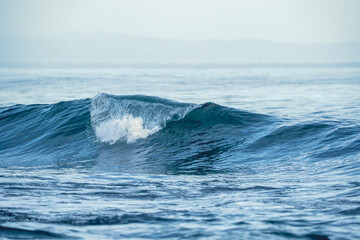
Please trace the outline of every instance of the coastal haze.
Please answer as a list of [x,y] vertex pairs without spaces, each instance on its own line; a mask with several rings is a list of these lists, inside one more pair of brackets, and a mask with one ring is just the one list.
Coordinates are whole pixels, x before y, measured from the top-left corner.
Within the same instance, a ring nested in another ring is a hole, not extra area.
[[116,1],[112,0],[98,1],[55,1],[35,0],[31,1],[19,0],[10,1],[0,0],[0,65],[4,67],[9,66],[25,66],[33,64],[61,64],[153,64],[231,64],[284,63],[347,63],[360,61],[360,18],[358,13],[360,2],[353,0],[340,1],[336,0],[298,1],[265,0],[245,1],[226,0],[221,2],[200,0],[196,1],[176,1],[154,0]]
[[101,64],[135,64],[226,64],[289,63],[329,63],[360,62],[360,43],[352,43],[304,44],[282,43],[264,40],[202,40],[192,41],[161,39],[102,33],[70,33],[59,36],[44,38],[24,37],[1,35],[0,40],[1,51],[0,64],[18,64],[22,66],[28,64]]

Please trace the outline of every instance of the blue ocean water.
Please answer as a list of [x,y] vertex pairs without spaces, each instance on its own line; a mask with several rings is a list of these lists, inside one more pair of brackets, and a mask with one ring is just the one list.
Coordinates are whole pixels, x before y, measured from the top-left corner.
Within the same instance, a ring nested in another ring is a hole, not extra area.
[[52,70],[0,69],[0,239],[220,239],[356,239],[360,237],[360,68],[283,68],[219,69],[62,69]]

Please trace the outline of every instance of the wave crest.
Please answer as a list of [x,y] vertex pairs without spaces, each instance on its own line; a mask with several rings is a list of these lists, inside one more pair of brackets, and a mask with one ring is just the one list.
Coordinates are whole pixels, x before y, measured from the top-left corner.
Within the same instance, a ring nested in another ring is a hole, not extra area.
[[145,138],[150,135],[158,131],[164,127],[168,121],[182,119],[187,113],[196,108],[197,104],[191,104],[181,103],[160,98],[139,95],[131,96],[116,96],[102,93],[97,95],[92,99],[91,106],[91,123],[97,138],[101,142],[106,142],[112,144],[118,141],[124,141],[128,143],[132,143],[139,139]]

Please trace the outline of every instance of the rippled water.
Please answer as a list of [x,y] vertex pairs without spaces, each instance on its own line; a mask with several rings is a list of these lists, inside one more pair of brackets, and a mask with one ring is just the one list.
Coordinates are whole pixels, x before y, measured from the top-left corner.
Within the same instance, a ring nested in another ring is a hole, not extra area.
[[92,70],[28,70],[0,69],[0,239],[117,239],[122,238],[145,239],[177,239],[182,238],[205,239],[353,239],[360,238],[360,89],[360,69],[356,68],[254,69],[118,69]]

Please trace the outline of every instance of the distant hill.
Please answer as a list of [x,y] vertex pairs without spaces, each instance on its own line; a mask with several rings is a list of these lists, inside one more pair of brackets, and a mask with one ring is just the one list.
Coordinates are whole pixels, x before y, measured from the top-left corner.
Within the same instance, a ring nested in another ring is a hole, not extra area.
[[127,64],[237,64],[269,63],[288,64],[311,63],[327,63],[360,62],[360,43],[356,42],[350,43],[318,44],[300,44],[280,43],[263,40],[235,40],[231,41],[215,40],[193,41],[161,39],[140,37],[101,33],[70,33],[61,36],[45,38],[25,37],[20,36],[0,35],[0,61],[1,65],[12,64]]

